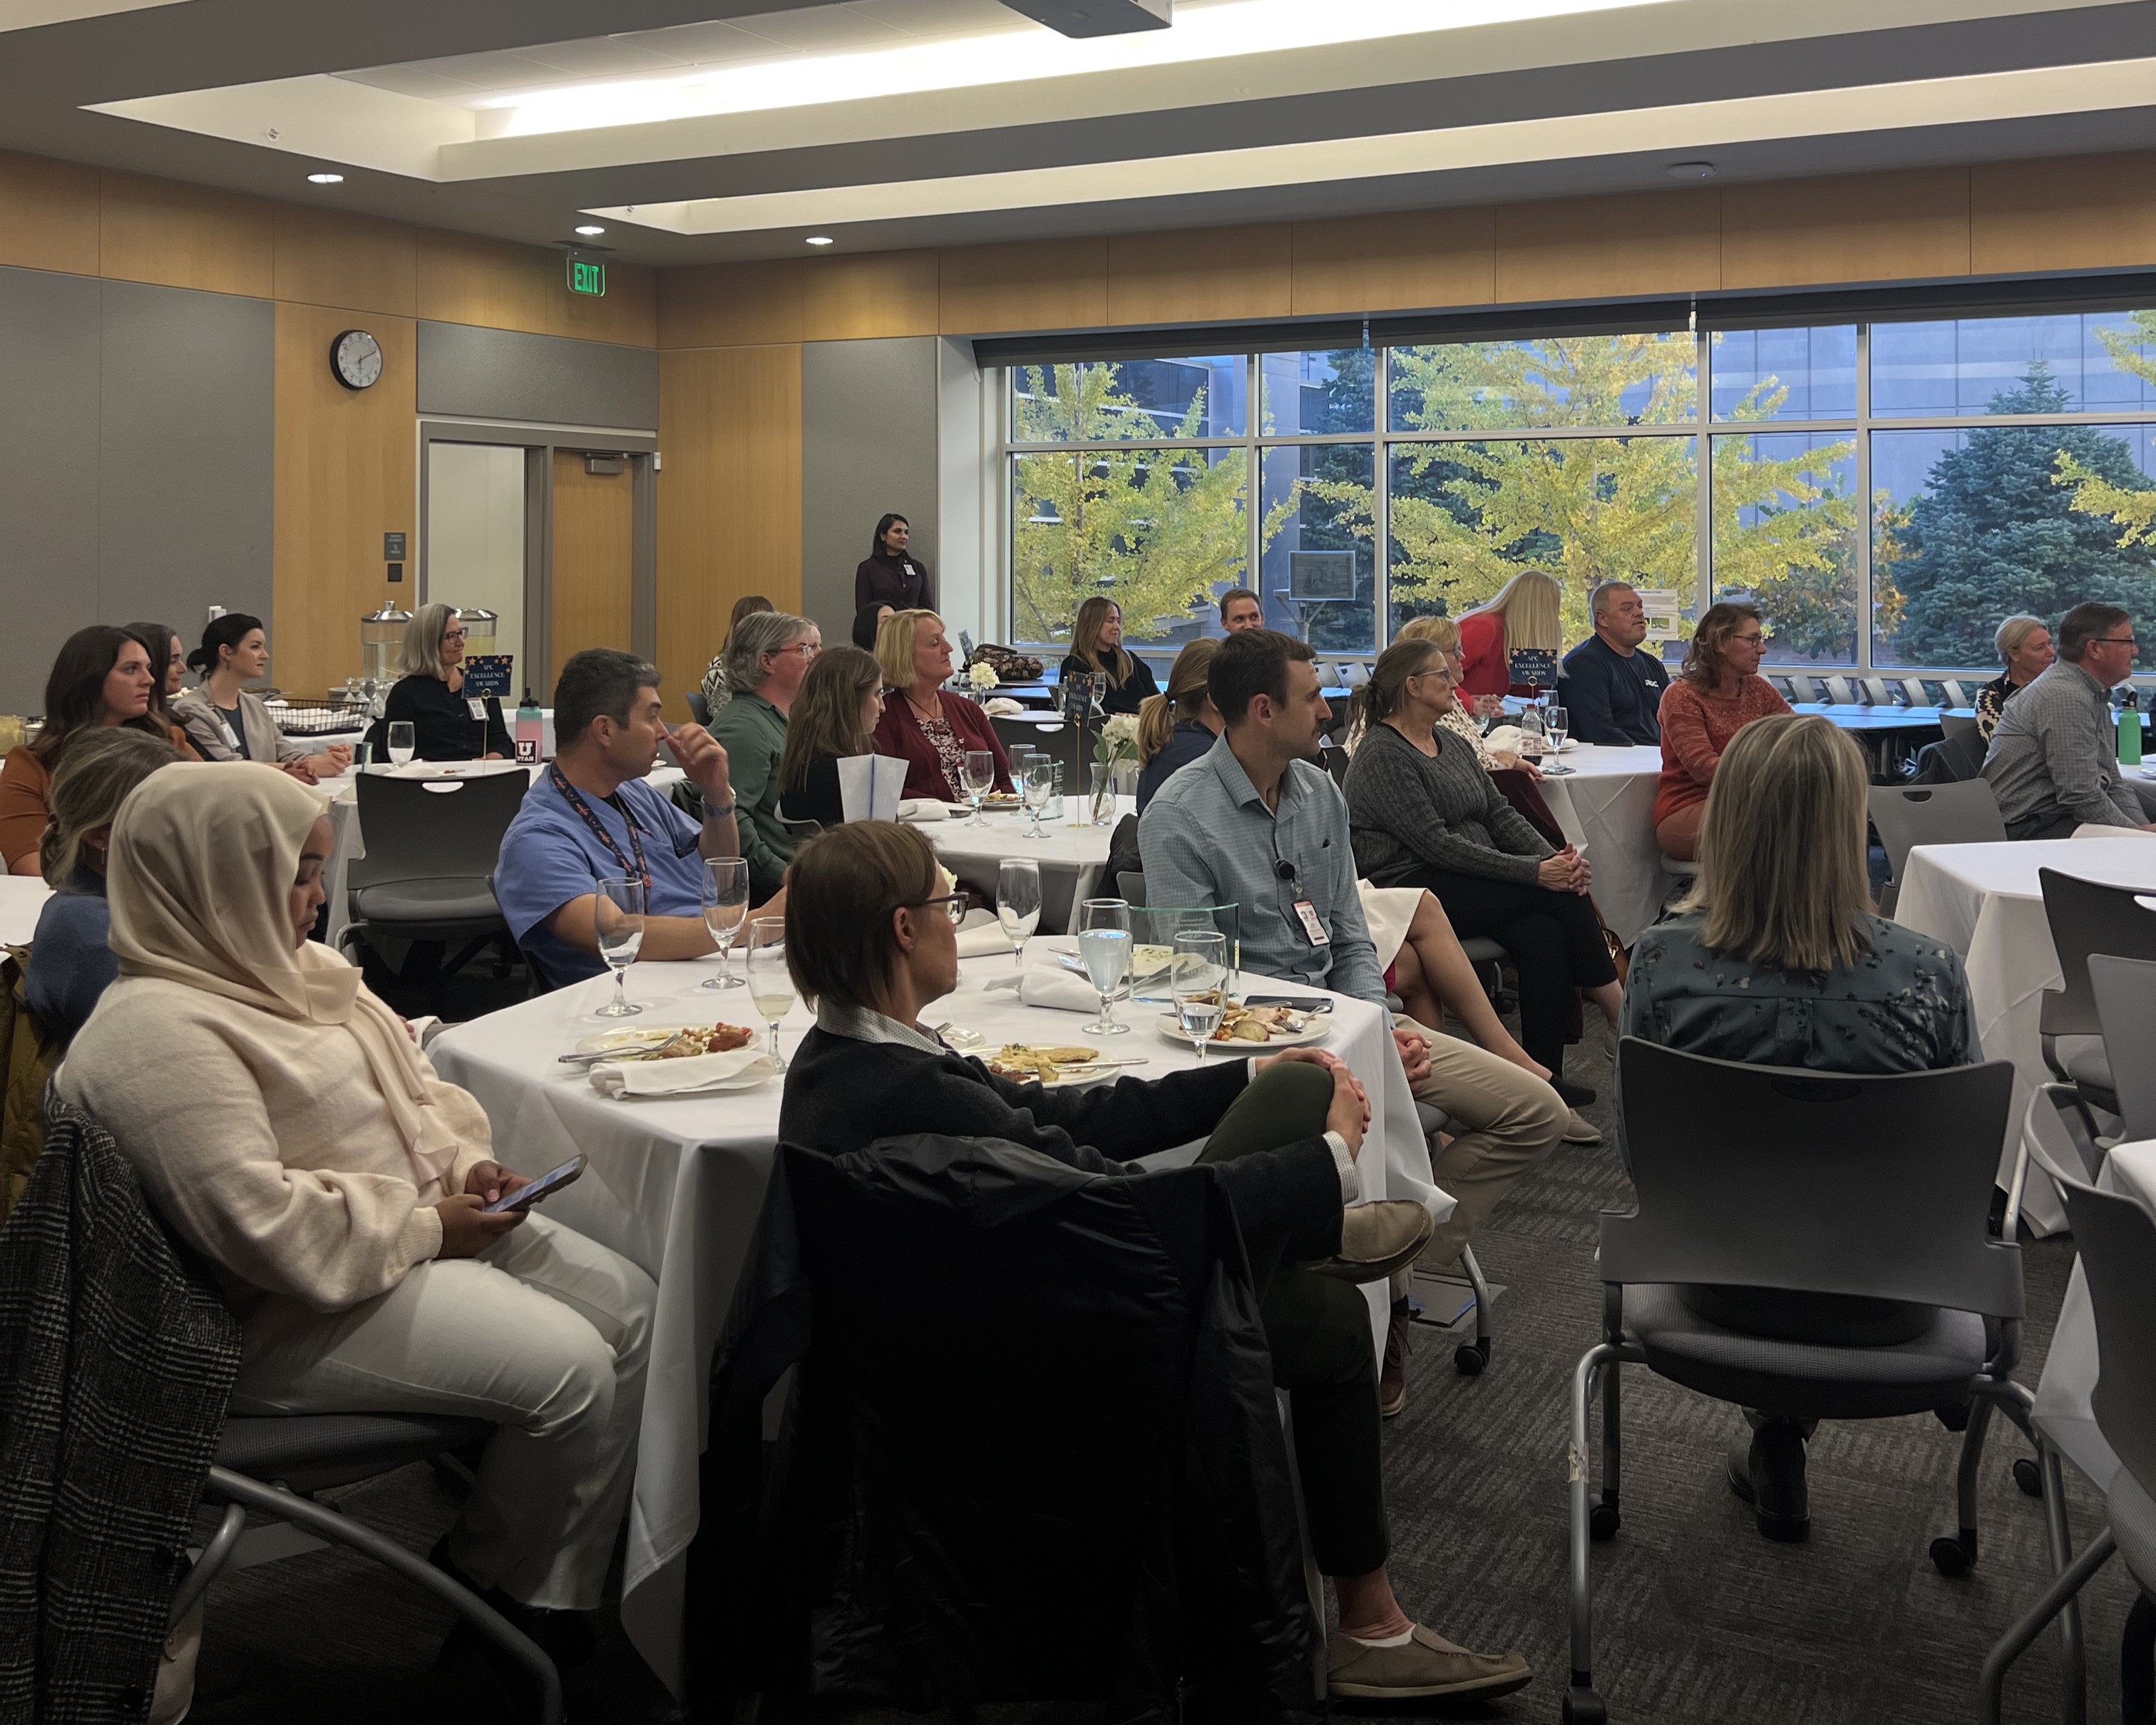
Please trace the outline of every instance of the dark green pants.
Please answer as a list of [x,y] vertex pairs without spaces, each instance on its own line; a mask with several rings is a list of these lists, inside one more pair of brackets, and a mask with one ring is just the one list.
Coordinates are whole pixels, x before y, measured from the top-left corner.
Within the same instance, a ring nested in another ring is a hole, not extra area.
[[[1291,1239],[1277,1268],[1260,1276],[1259,1293],[1276,1384],[1291,1395],[1298,1466],[1316,1563],[1326,1575],[1357,1576],[1380,1568],[1389,1549],[1382,1490],[1376,1374],[1368,1307],[1359,1288],[1292,1261],[1304,1254]],[[1222,1117],[1198,1160],[1224,1161],[1291,1144],[1322,1133],[1333,1088],[1327,1071],[1312,1065],[1286,1064],[1273,1066],[1250,1086]],[[1248,1242],[1255,1265],[1271,1265],[1283,1255],[1266,1243]],[[1315,1218],[1311,1238],[1337,1240],[1337,1220]]]

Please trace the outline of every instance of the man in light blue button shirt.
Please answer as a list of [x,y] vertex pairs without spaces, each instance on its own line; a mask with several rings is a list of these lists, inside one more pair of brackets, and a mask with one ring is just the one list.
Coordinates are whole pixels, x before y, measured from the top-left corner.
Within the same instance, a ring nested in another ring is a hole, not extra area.
[[[1345,801],[1327,773],[1308,764],[1330,716],[1307,645],[1275,630],[1251,629],[1227,637],[1212,661],[1208,691],[1225,726],[1211,751],[1169,778],[1140,819],[1139,840],[1148,900],[1160,906],[1240,905],[1240,962],[1245,972],[1305,983],[1383,1004],[1383,977],[1361,908]],[[1438,1227],[1420,1261],[1432,1270],[1446,1270],[1512,1183],[1555,1148],[1570,1122],[1570,1111],[1548,1083],[1469,1042],[1396,1020],[1394,1040],[1414,1094],[1444,1111],[1454,1138],[1432,1161],[1435,1182],[1457,1201],[1452,1215]],[[1388,1414],[1404,1405],[1404,1300],[1398,1299],[1381,1391]]]

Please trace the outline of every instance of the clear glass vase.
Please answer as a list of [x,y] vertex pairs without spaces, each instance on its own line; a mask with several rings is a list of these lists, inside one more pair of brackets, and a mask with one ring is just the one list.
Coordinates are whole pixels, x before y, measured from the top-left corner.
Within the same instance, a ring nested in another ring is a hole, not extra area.
[[1096,763],[1090,767],[1089,810],[1091,824],[1097,825],[1112,824],[1116,814],[1115,773],[1111,764]]

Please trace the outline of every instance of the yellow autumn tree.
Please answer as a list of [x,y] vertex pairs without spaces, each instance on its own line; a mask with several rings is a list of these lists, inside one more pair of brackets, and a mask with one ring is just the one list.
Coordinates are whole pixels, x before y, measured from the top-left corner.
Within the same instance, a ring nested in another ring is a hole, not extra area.
[[[2122,530],[2117,542],[2120,548],[2156,541],[2156,490],[2132,488],[2101,472],[2071,451],[2061,449],[2056,456],[2053,484],[2073,487],[2070,506],[2076,511],[2107,516]],[[2143,350],[2156,346],[2156,310],[2131,311],[2126,331],[2098,325],[2095,331],[2118,370],[2156,385],[2156,358]]]

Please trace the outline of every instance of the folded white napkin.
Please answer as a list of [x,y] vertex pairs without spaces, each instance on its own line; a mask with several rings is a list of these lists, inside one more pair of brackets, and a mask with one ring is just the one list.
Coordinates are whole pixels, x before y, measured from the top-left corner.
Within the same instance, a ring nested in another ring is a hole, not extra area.
[[1486,748],[1493,752],[1517,753],[1521,735],[1520,727],[1515,725],[1504,725],[1494,727],[1485,734],[1483,740]]
[[952,803],[932,798],[910,798],[901,801],[897,807],[896,819],[903,822],[926,823],[959,818],[970,814],[972,809],[967,805]]
[[986,992],[1015,992],[1024,1005],[1091,1014],[1098,1012],[1101,996],[1085,976],[1070,972],[1056,963],[1049,949],[1037,946],[1029,949],[1027,963],[1020,974],[999,976],[988,983]]
[[983,711],[993,716],[1016,717],[1028,711],[1023,704],[1012,697],[998,696],[990,699],[984,704]]
[[985,919],[961,928],[957,937],[957,952],[961,958],[1009,954],[1014,949],[997,919],[990,914]]
[[752,1088],[766,1081],[775,1071],[767,1053],[753,1045],[722,1053],[682,1058],[596,1064],[589,1070],[593,1087],[611,1097],[660,1097],[712,1093]]

